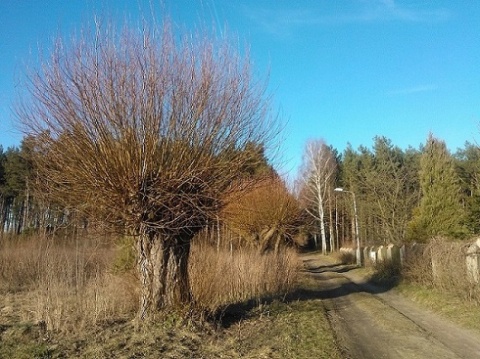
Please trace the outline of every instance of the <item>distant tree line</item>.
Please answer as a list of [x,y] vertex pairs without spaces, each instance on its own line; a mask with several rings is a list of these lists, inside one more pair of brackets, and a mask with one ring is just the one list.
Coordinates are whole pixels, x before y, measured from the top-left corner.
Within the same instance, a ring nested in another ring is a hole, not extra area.
[[[354,149],[349,144],[342,154],[321,140],[309,142],[306,146],[302,169],[299,176],[296,207],[300,207],[304,210],[297,209],[288,215],[293,218],[284,227],[295,225],[311,237],[311,241],[324,250],[337,247],[339,243],[351,241],[354,236],[353,209],[351,195],[333,192],[337,186],[354,193],[356,197],[360,236],[365,243],[400,243],[406,241],[425,241],[434,236],[439,235],[455,238],[463,238],[480,233],[480,149],[474,144],[466,142],[464,147],[451,154],[443,141],[430,135],[423,146],[403,150],[384,137],[375,137],[372,149],[365,146]],[[74,208],[68,208],[52,201],[39,183],[35,175],[36,170],[31,159],[32,153],[31,139],[27,138],[17,147],[0,148],[0,215],[1,233],[19,234],[37,231],[49,231],[73,224],[86,227],[86,222],[76,217]],[[265,190],[267,198],[279,190],[287,196],[286,188],[266,159],[262,148],[251,145],[245,150],[250,153],[251,163],[246,162],[238,178],[265,178],[266,173],[272,180],[263,180],[260,188],[271,187]],[[252,219],[252,214],[239,214],[240,200],[236,208],[237,224],[240,232],[247,226],[252,226],[260,218]],[[245,199],[254,196],[258,197],[262,190],[257,189],[255,194],[241,194]],[[292,239],[296,231],[290,228],[288,237]],[[266,231],[270,227],[266,224],[256,232]],[[230,213],[224,220],[232,222]],[[276,221],[271,218],[272,226],[277,226]],[[245,223],[248,217],[251,223]],[[266,216],[266,209],[261,212]]]
[[39,180],[33,158],[33,151],[34,139],[26,136],[19,146],[10,146],[5,150],[0,144],[0,239],[6,234],[13,235],[40,233],[49,233],[59,230],[76,232],[80,226],[86,227],[85,219],[77,216],[74,208],[64,206],[53,198]]
[[23,144],[19,147],[10,147],[5,150],[0,145],[0,221],[2,232],[13,233],[21,233],[29,226],[30,216],[29,212],[32,206],[31,193],[29,193],[30,181],[32,174],[32,169],[28,159],[26,147]]
[[[303,206],[310,214],[310,231],[312,240],[325,250],[353,241],[355,230],[353,207],[351,192],[355,195],[360,235],[363,244],[401,243],[407,241],[424,242],[435,236],[443,236],[451,238],[463,238],[480,233],[480,149],[475,145],[468,142],[453,154],[448,151],[445,142],[429,134],[425,144],[417,148],[410,147],[403,150],[384,137],[375,137],[372,148],[361,146],[355,150],[350,144],[341,154],[321,140],[310,141],[305,147],[303,164],[297,185],[297,195]],[[334,188],[343,188],[344,192],[335,192]]]

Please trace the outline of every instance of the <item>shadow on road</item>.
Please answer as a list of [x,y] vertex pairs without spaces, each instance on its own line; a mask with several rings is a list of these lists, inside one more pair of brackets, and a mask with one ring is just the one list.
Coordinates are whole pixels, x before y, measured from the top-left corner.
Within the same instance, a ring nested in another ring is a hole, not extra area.
[[359,268],[355,265],[349,264],[336,264],[318,265],[318,260],[305,259],[304,262],[304,268],[300,271],[312,276],[314,283],[302,284],[295,290],[282,297],[268,297],[257,300],[252,300],[245,302],[231,305],[224,309],[218,318],[222,327],[227,328],[240,321],[247,319],[252,315],[251,311],[261,303],[267,305],[276,300],[287,303],[296,301],[319,300],[332,299],[347,296],[353,293],[365,292],[371,294],[377,294],[386,292],[390,290],[398,284],[398,280],[393,280],[380,284],[372,279],[366,278],[363,279],[357,278],[353,281],[348,273]]
[[[339,264],[329,265],[313,266],[309,266],[306,262],[305,264],[305,268],[301,271],[303,272],[315,274],[313,273],[322,273],[329,272],[344,273],[358,268],[358,266],[351,264],[352,265]],[[305,262],[310,261],[309,259]]]
[[[331,299],[349,295],[353,293],[364,292],[371,294],[377,294],[386,292],[398,285],[398,280],[393,280],[380,284],[376,280],[368,278],[352,280],[347,273],[359,268],[355,265],[345,265],[341,264],[314,266],[309,266],[307,261],[303,272],[311,274],[314,279],[318,284],[312,288],[301,287],[287,295],[287,300],[295,300]],[[329,282],[324,284],[321,282]]]

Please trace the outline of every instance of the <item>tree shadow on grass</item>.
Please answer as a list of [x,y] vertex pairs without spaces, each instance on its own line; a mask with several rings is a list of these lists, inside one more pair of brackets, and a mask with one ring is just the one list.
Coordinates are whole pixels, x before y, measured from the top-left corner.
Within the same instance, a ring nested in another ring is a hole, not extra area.
[[378,281],[376,277],[366,278],[362,280],[355,279],[347,273],[359,267],[358,266],[349,264],[313,265],[312,261],[306,259],[302,272],[311,275],[315,281],[315,285],[309,285],[301,284],[293,291],[283,296],[271,296],[230,305],[225,308],[216,317],[220,326],[224,328],[228,328],[237,323],[255,316],[255,309],[261,305],[269,305],[276,301],[284,303],[290,303],[298,301],[321,300],[329,300],[344,297],[354,293],[358,293],[363,292],[375,295],[386,292],[398,285],[400,277],[394,277],[384,281]]

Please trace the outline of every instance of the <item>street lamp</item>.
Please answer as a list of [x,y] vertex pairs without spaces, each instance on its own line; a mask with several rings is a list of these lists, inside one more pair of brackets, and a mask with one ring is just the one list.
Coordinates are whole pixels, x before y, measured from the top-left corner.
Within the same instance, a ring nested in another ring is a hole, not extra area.
[[362,265],[361,256],[360,241],[359,236],[359,229],[358,222],[357,209],[355,193],[351,191],[344,190],[343,188],[335,188],[334,191],[337,192],[348,193],[352,195],[353,199],[354,214],[355,226],[356,248],[356,261],[357,265],[361,266]]

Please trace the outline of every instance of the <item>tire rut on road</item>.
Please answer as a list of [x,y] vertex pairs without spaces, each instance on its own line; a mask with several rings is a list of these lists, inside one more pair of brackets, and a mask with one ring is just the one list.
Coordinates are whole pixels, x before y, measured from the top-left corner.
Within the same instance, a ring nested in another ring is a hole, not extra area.
[[480,358],[480,337],[474,333],[458,327],[436,316],[432,313],[423,311],[412,303],[396,294],[389,292],[382,292],[368,284],[362,283],[362,279],[351,274],[346,266],[334,266],[331,258],[318,256],[305,262],[305,267],[316,280],[322,293],[323,301],[328,318],[337,338],[338,343],[343,349],[347,357],[352,359],[373,358],[399,359],[403,358],[416,359],[426,358],[453,359],[463,358],[467,359]]

